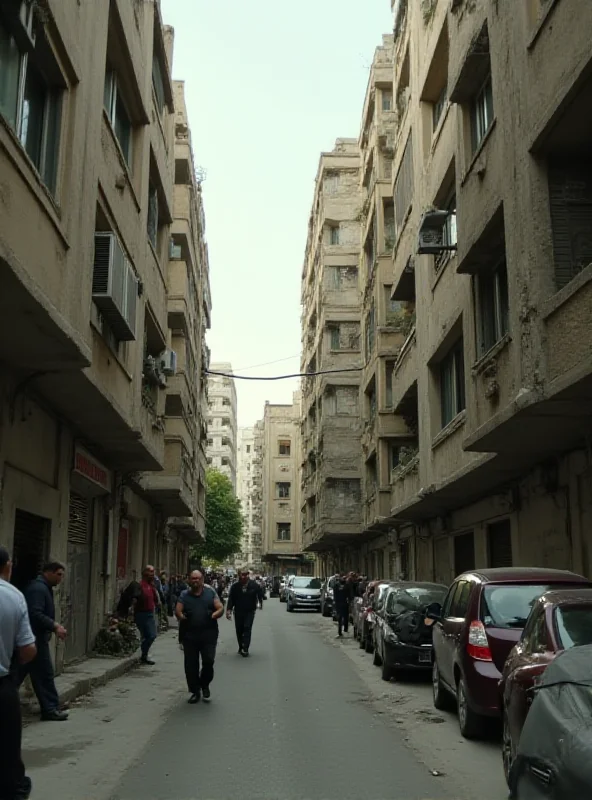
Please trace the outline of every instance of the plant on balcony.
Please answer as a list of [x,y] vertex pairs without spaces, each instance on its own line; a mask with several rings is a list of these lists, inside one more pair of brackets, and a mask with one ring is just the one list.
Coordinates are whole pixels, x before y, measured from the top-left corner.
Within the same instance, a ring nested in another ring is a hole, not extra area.
[[386,326],[405,335],[407,335],[415,323],[415,310],[412,304],[405,303],[401,303],[394,307],[388,308],[386,314]]
[[231,481],[218,470],[211,469],[207,471],[206,482],[206,535],[205,542],[195,545],[192,549],[192,557],[197,560],[212,559],[222,562],[240,550],[243,533],[243,519],[240,502],[234,494]]

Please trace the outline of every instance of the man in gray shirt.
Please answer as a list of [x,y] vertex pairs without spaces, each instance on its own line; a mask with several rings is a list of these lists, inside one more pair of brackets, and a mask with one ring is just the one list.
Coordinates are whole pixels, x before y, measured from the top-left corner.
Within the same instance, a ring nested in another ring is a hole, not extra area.
[[14,657],[21,665],[29,662],[36,657],[35,637],[31,629],[26,602],[21,592],[9,583],[13,564],[5,547],[0,546],[0,800],[23,800],[29,797],[31,790],[31,780],[25,776],[25,771],[21,756],[21,735],[22,725],[18,681],[12,669]]

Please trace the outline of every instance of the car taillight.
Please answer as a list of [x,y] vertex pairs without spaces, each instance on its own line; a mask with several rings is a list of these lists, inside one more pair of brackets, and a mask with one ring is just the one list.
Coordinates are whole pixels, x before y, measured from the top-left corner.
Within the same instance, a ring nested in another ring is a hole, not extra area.
[[484,625],[479,621],[474,621],[470,624],[467,648],[467,652],[469,656],[476,660],[485,661],[493,661]]

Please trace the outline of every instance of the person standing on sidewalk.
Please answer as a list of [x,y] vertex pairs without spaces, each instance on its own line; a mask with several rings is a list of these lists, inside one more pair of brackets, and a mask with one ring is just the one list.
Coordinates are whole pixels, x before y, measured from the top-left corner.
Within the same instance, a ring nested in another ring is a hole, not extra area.
[[65,565],[57,560],[51,560],[43,566],[41,574],[26,587],[24,594],[28,608],[31,626],[36,639],[37,654],[35,658],[19,669],[19,685],[29,675],[41,709],[41,719],[45,721],[66,721],[69,715],[59,707],[59,696],[55,685],[54,670],[50,650],[50,642],[53,633],[62,641],[67,637],[67,630],[55,620],[55,608],[53,589],[61,584],[65,573]]
[[159,608],[160,598],[155,586],[155,568],[151,565],[146,565],[142,572],[142,579],[139,584],[132,601],[135,624],[140,632],[141,640],[141,663],[153,666],[155,662],[148,658],[149,651],[157,636],[157,609]]
[[199,568],[190,573],[190,589],[179,597],[176,607],[176,613],[180,628],[180,641],[183,648],[185,673],[190,697],[188,702],[192,704],[197,703],[202,695],[205,702],[209,702],[211,696],[210,687],[214,674],[214,665],[218,635],[218,619],[222,616],[224,608],[215,591],[210,587],[204,585],[204,574]]
[[22,593],[9,583],[13,564],[6,548],[0,546],[0,800],[27,800],[31,791],[31,780],[26,775],[21,756],[21,737],[22,727],[21,710],[17,678],[11,669],[13,657],[22,665],[34,660],[37,652],[34,635],[30,625],[26,601]]
[[234,611],[236,635],[239,648],[238,653],[244,657],[248,657],[253,623],[257,606],[260,602],[262,609],[263,593],[261,588],[254,580],[250,580],[248,570],[242,569],[239,575],[239,580],[232,585],[229,592],[226,617],[230,620]]
[[334,602],[338,625],[338,638],[342,638],[343,632],[347,633],[349,625],[349,611],[352,598],[352,589],[351,582],[347,581],[342,573],[339,577],[334,586]]

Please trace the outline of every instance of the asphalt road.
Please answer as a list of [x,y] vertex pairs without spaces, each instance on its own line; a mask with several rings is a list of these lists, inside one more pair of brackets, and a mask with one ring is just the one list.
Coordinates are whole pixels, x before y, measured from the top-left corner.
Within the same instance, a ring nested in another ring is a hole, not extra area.
[[397,798],[408,800],[451,797],[435,776],[413,758],[398,733],[378,722],[366,704],[360,701],[367,692],[347,659],[336,648],[328,647],[316,631],[308,614],[288,614],[278,600],[270,600],[256,618],[250,659],[241,659],[226,629],[219,651],[211,703],[192,706],[182,703],[169,714],[165,726],[143,751],[139,761],[128,771],[113,797],[119,800],[169,800],[179,798],[297,800],[357,800],[365,796],[378,800]]
[[188,705],[182,670],[182,657],[173,632],[159,637],[152,650],[157,666],[140,668],[96,691],[73,707],[68,723],[32,723],[24,729],[24,759],[34,783],[33,799],[38,796],[67,800],[333,800],[441,800],[502,800],[505,796],[498,741],[476,744],[463,741],[454,715],[438,716],[431,706],[429,681],[384,684],[369,657],[350,639],[336,641],[332,623],[316,614],[287,614],[284,606],[274,599],[256,617],[250,659],[238,657],[232,623],[222,620],[211,704]]

